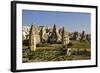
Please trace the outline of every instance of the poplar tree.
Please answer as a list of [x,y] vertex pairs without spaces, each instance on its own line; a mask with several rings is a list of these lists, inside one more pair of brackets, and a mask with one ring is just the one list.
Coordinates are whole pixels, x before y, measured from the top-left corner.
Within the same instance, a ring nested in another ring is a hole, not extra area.
[[65,31],[63,26],[62,31],[62,44],[64,41],[64,35]]

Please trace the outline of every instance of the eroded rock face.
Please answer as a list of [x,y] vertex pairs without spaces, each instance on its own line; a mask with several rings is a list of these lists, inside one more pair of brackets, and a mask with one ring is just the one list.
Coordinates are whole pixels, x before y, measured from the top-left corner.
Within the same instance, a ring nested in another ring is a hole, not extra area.
[[65,34],[64,37],[63,44],[65,45],[69,44],[69,36]]
[[78,32],[69,33],[71,34],[69,35],[71,40],[78,40],[82,41],[86,40],[88,40],[86,39],[90,37],[84,32],[86,31],[82,31],[82,33]]
[[46,42],[48,41],[48,37],[49,33],[47,31],[47,27],[46,29],[43,25],[40,29],[39,33],[40,37],[40,41],[41,43]]
[[29,40],[29,46],[32,51],[35,51],[36,50],[36,46],[37,44],[50,43],[52,44],[55,43],[53,44],[60,43],[67,45],[69,42],[69,36],[68,32],[64,31],[63,37],[63,41],[62,38],[62,29],[60,32],[58,28],[57,29],[55,24],[53,28],[48,28],[44,26],[37,26],[33,25],[29,28],[26,27],[22,29],[25,29],[23,31],[23,35],[22,35],[24,40]]
[[54,24],[51,34],[50,39],[51,41],[49,42],[56,43],[58,39],[57,34],[57,29],[55,24]]
[[71,50],[73,49],[69,48],[67,50],[67,56],[69,56],[73,53],[72,52]]
[[62,29],[62,44],[66,45],[69,44],[69,33],[65,31],[64,26]]
[[36,44],[40,42],[39,36],[40,37],[37,29],[33,24],[30,29],[29,36],[29,46],[31,50],[32,51],[36,51]]
[[30,29],[30,27],[29,26],[23,26],[22,29],[22,38],[23,40],[28,39],[29,39],[29,35],[28,37]]
[[87,33],[86,38],[89,42],[91,40],[91,36],[92,35],[88,34]]
[[57,39],[58,37],[57,42],[61,41],[61,36],[58,29],[57,28],[56,34],[57,32]]
[[79,35],[78,32],[74,32],[73,34],[73,38],[71,39],[75,40],[78,40]]
[[[49,36],[48,36],[49,37],[49,41],[53,43],[61,43],[62,42],[62,29],[58,29],[58,28],[56,28],[56,26],[54,25],[53,29],[52,30],[50,29]],[[66,34],[66,36],[64,36],[64,38],[68,38],[66,37],[68,35]],[[69,38],[68,39],[69,39]],[[65,40],[66,40],[66,39]]]

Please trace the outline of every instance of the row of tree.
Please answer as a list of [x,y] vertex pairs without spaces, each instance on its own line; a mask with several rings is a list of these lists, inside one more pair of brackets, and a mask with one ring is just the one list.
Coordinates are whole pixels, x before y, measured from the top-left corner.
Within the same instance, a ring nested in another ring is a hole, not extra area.
[[[57,33],[57,29],[55,24],[54,24],[52,32],[49,32],[48,41],[48,43],[57,43],[58,38]],[[40,33],[40,41],[41,43],[44,42],[43,37],[43,28],[41,28]],[[63,26],[62,31],[62,36],[61,34],[62,39],[60,40],[64,41],[65,30]]]

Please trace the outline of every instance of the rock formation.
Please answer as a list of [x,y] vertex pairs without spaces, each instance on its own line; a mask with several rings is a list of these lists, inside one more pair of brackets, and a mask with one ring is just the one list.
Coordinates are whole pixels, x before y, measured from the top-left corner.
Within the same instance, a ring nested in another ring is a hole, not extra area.
[[67,32],[66,33],[63,26],[62,33],[62,44],[66,45],[69,44],[69,36]]
[[[24,30],[23,31],[23,35],[22,35],[24,39],[25,40],[29,40],[29,46],[31,50],[31,51],[35,51],[36,49],[36,45],[39,44],[46,44],[44,43],[55,44],[60,43],[61,44],[62,43],[66,45],[69,43],[69,36],[68,32],[65,31],[64,26],[62,30],[61,28],[61,30],[57,28],[55,24],[54,24],[53,28],[48,28],[44,26],[35,26],[34,24],[30,27],[31,28],[27,30],[27,28],[23,28]],[[26,37],[26,30],[27,32],[27,36],[29,37]]]
[[51,33],[50,40],[51,38],[50,42],[55,43],[56,43],[58,38],[57,35],[56,29],[56,25],[54,23],[53,30]]
[[36,44],[40,42],[40,37],[39,37],[37,28],[33,25],[32,25],[30,29],[29,36],[29,46],[31,50],[31,51],[35,51],[36,49]]
[[29,26],[23,26],[22,29],[22,38],[23,40],[28,39],[29,39],[29,35],[28,37],[30,28]]

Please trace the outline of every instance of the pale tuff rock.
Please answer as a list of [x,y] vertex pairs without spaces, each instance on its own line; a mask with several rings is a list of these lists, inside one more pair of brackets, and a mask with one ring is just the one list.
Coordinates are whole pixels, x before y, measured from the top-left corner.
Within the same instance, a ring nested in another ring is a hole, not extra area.
[[64,31],[63,35],[62,32],[63,28],[60,32],[60,29],[56,28],[56,25],[54,24],[53,28],[49,28],[44,26],[36,26],[33,24],[30,29],[30,27],[23,26],[23,34],[22,35],[24,40],[29,40],[29,46],[31,50],[31,51],[35,51],[36,49],[36,45],[38,44],[49,43],[53,44],[51,43],[59,43],[59,42],[65,45],[69,44],[69,33],[64,30]]
[[67,50],[67,56],[69,56],[73,53],[72,52],[71,50],[73,49],[69,48]]
[[49,42],[56,43],[61,41],[61,36],[59,32],[59,29],[57,29],[55,23],[52,30],[52,28],[49,29],[49,34],[48,39],[49,37]]
[[91,37],[90,34],[86,34],[85,31],[80,32],[82,33],[75,31],[77,32],[73,32],[69,34],[70,38],[70,40],[78,40],[83,41],[88,40],[89,41]]
[[69,36],[67,32],[65,32],[64,26],[62,29],[62,44],[66,45],[69,44]]
[[43,42],[47,42],[48,38],[48,34],[49,35],[46,31],[47,27],[46,29],[44,26],[41,26],[40,31],[39,35],[40,33],[40,41]]
[[50,42],[55,43],[56,43],[58,38],[57,35],[56,25],[54,24],[52,32],[49,34],[51,35],[50,38]]
[[29,38],[29,44],[31,51],[36,51],[36,44],[40,42],[39,36],[37,28],[33,25],[32,25],[30,29]]
[[58,42],[61,41],[61,36],[58,31],[59,30],[56,31],[58,39],[57,40]]
[[61,42],[65,45],[69,44],[69,37],[70,36],[66,35],[65,34],[64,38],[65,39]]
[[87,33],[86,38],[89,42],[91,40],[91,36],[92,35],[88,34]]
[[82,35],[78,32],[74,32],[74,34],[73,32],[71,36],[73,40],[80,40],[81,36]]
[[28,34],[29,36],[30,27],[28,26],[22,26],[22,38],[23,40],[28,39],[29,39]]

